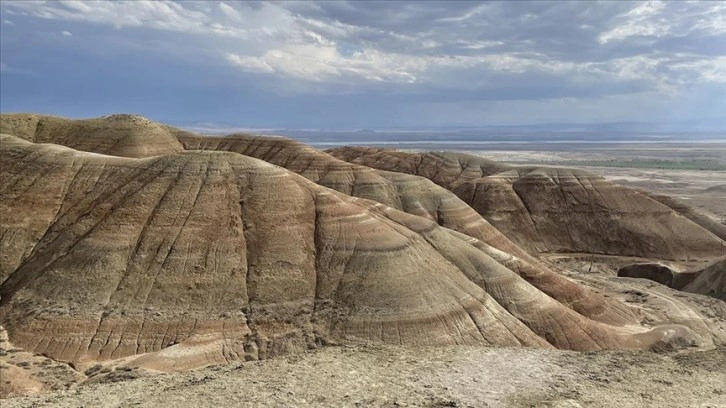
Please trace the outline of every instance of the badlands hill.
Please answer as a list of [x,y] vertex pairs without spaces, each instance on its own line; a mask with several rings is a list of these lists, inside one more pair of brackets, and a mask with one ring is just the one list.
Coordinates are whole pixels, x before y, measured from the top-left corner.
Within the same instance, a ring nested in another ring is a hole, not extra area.
[[[84,370],[99,363],[171,371],[237,360],[252,360],[334,344],[363,342],[405,345],[485,345],[594,350],[610,348],[659,348],[686,345],[709,347],[726,342],[726,333],[714,317],[686,304],[671,302],[678,310],[650,314],[644,307],[631,307],[617,296],[600,294],[554,271],[528,252],[546,238],[544,226],[576,218],[580,212],[558,208],[554,199],[547,210],[531,215],[542,220],[530,243],[522,237],[530,230],[499,229],[496,217],[486,220],[487,213],[468,206],[455,179],[402,168],[402,173],[348,162],[287,139],[238,135],[216,138],[198,136],[127,114],[80,121],[29,115],[2,115],[0,149],[0,322],[14,346]],[[662,231],[655,244],[638,248],[649,256],[679,255],[694,247],[693,257],[708,255],[715,236],[664,206],[654,218],[669,224],[656,231],[631,226],[633,215],[620,209],[611,198],[608,224],[582,222],[601,235],[616,231],[618,236],[585,239],[581,252],[595,252],[621,235],[631,243],[645,242]],[[525,176],[535,170],[514,170],[493,162],[477,162],[465,184],[502,171]],[[627,189],[608,186],[634,202],[642,197]],[[686,244],[672,231],[679,227],[694,243]],[[534,189],[542,199],[559,191]],[[636,208],[647,211],[649,203]]]
[[184,150],[173,134],[174,129],[165,126],[138,115],[124,114],[111,115],[94,119],[74,120],[44,115],[26,114],[1,114],[0,119],[0,133],[9,134],[37,143],[52,143],[66,146],[79,150],[123,157],[144,157],[175,153]]
[[372,200],[402,211],[429,219],[441,225],[474,239],[476,245],[542,291],[588,317],[608,323],[616,322],[621,323],[628,314],[623,308],[555,273],[540,263],[496,229],[454,194],[423,177],[378,170],[346,162],[313,148],[287,138],[244,135],[240,134],[213,138],[184,133],[177,136],[187,150],[229,151],[261,159],[299,174],[318,184],[352,196]]
[[[194,152],[143,159],[130,159],[95,155],[53,145],[32,144],[11,136],[2,136],[3,210],[3,254],[13,256],[3,268],[6,278],[0,287],[0,316],[15,345],[62,360],[107,359],[159,351],[170,346],[204,345],[188,365],[246,357],[253,358],[354,338],[367,341],[412,344],[480,344],[554,346],[584,350],[608,347],[645,347],[664,338],[666,331],[625,329],[592,321],[540,292],[482,250],[474,240],[438,226],[433,222],[369,201],[356,199],[317,185],[284,169],[236,153]],[[29,217],[20,215],[33,207],[33,228],[26,228]]]
[[456,194],[500,231],[531,253],[589,253],[657,258],[670,260],[707,259],[720,254],[722,240],[713,233],[646,194],[609,182],[603,178],[580,170],[538,167],[511,167],[478,157],[460,153],[411,153],[379,148],[345,147],[331,150],[330,154],[344,160],[374,168],[424,176]]

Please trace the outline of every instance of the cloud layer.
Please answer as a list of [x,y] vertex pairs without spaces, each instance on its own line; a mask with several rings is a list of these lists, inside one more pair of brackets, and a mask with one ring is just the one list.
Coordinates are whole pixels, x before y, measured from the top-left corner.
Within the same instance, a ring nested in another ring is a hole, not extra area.
[[24,0],[2,2],[4,32],[16,29],[20,20],[64,24],[61,35],[77,40],[78,27],[92,26],[113,37],[131,33],[161,42],[124,40],[124,46],[151,53],[162,49],[176,59],[202,58],[208,63],[240,72],[257,86],[282,94],[361,94],[370,93],[427,98],[436,98],[437,102],[537,100],[611,98],[618,95],[640,95],[632,100],[678,98],[700,86],[726,89],[726,3],[718,2],[488,2],[249,2],[174,2],[170,1],[96,2],[64,1],[33,2]]

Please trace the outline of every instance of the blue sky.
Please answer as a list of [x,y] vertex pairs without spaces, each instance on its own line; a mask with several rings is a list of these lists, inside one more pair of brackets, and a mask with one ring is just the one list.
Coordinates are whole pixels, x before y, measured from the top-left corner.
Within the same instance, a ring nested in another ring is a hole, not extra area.
[[173,2],[169,1],[95,2],[63,1],[1,1],[0,6],[0,109],[4,112],[28,111],[75,117],[91,117],[120,112],[138,113],[159,121],[227,123],[252,128],[367,128],[497,125],[566,122],[587,123],[632,121],[665,122],[726,118],[726,2],[495,2],[248,2]]

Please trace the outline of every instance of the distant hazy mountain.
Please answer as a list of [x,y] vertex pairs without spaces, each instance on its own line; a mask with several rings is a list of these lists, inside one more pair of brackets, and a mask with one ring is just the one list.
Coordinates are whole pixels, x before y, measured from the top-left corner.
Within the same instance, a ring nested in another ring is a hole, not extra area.
[[332,129],[322,128],[316,129],[304,128],[258,128],[227,122],[173,122],[173,125],[186,129],[209,134],[228,133],[236,131],[243,131],[255,133],[272,133],[289,134],[297,132],[328,132],[343,133],[354,132],[359,134],[389,132],[459,132],[463,133],[480,132],[623,132],[726,132],[726,117],[665,123],[643,122],[576,123],[556,123],[513,125],[470,126],[409,127],[381,128],[372,127],[364,129]]

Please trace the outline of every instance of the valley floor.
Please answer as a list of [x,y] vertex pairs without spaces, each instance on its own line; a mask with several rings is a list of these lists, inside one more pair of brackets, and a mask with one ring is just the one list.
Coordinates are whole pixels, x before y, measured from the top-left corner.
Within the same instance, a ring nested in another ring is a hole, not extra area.
[[400,407],[649,407],[726,407],[726,348],[668,355],[645,352],[615,351],[582,353],[553,350],[469,347],[427,348],[410,348],[371,346],[327,347],[317,351],[260,362],[248,362],[171,374],[164,374],[118,382],[85,385],[32,397],[13,398],[2,402],[3,408],[26,407],[167,407],[183,406],[206,407]]

